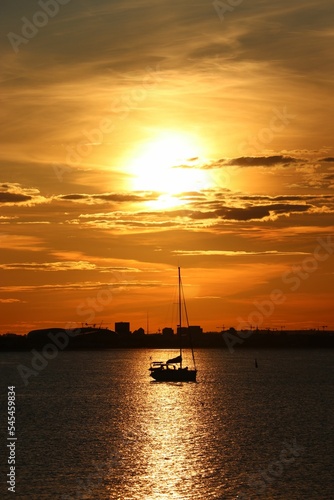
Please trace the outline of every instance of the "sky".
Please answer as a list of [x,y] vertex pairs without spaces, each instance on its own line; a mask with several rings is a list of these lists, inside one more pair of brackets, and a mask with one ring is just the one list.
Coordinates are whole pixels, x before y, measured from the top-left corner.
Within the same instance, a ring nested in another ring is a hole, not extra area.
[[1,2],[1,113],[3,121],[0,154],[0,333],[23,333],[42,327],[96,324],[114,328],[115,321],[130,321],[132,330],[142,327],[152,333],[177,324],[176,307],[177,266],[181,267],[190,325],[201,325],[205,331],[219,331],[224,328],[333,329],[334,213],[333,85],[334,81],[333,22],[334,7],[331,0],[232,0],[224,1],[156,0],[15,0]]

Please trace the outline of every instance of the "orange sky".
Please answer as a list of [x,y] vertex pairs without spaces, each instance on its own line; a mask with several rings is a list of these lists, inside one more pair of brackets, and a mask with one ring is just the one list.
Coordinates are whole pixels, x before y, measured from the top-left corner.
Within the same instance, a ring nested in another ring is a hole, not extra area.
[[334,328],[333,306],[334,239],[333,198],[334,161],[333,142],[333,6],[330,0],[301,2],[241,2],[224,13],[217,12],[212,2],[150,0],[124,2],[100,0],[80,2],[55,3],[52,13],[38,4],[22,2],[4,5],[2,20],[2,45],[1,109],[5,119],[1,137],[0,222],[0,334],[9,331],[24,333],[34,328],[101,322],[112,329],[115,321],[130,321],[132,329],[145,326],[148,313],[150,331],[176,324],[174,300],[178,264],[182,269],[190,322],[213,332],[222,327],[245,327]]

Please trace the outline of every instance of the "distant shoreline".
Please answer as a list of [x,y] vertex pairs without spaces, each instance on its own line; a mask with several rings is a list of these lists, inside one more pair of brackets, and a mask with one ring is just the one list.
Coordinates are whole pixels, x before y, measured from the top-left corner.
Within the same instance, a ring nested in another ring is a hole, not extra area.
[[[25,335],[7,334],[0,335],[0,352],[42,350],[46,347],[61,350],[98,350],[124,348],[140,348],[173,349],[179,347],[179,337],[175,335],[149,334],[118,334],[108,329],[84,328],[67,330],[60,328],[52,328],[32,331]],[[190,341],[194,348],[216,348],[227,349],[232,352],[239,349],[259,349],[266,348],[270,349],[301,348],[309,349],[320,348],[334,348],[334,331],[310,330],[277,331],[261,330],[246,330],[238,331],[230,329],[221,333],[211,332],[192,335],[191,340],[187,337],[181,339],[185,348],[190,346]]]

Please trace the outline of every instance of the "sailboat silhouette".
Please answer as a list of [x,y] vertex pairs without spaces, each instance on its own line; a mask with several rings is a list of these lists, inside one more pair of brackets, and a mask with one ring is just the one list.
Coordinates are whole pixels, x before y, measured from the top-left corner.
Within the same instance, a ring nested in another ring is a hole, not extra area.
[[180,267],[178,267],[178,297],[179,295],[178,306],[179,318],[178,333],[180,342],[179,355],[164,362],[160,361],[151,362],[151,365],[149,369],[151,377],[157,381],[177,381],[191,381],[195,382],[197,373],[193,348],[191,342],[191,349],[194,368],[190,369],[187,367],[183,367],[182,348],[182,298],[181,300],[182,292],[182,287]]

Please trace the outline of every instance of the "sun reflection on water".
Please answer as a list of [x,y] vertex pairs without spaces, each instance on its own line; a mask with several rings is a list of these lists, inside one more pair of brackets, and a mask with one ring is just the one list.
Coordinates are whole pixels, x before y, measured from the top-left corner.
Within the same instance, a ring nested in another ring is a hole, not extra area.
[[[212,448],[219,450],[221,444],[212,434],[213,428],[212,419],[216,418],[210,401],[204,399],[209,396],[203,392],[204,385],[200,383],[160,383],[150,380],[148,370],[140,381],[134,381],[130,393],[122,395],[123,406],[120,419],[117,423],[118,431],[123,436],[122,445],[118,447],[120,458],[116,468],[111,472],[108,480],[110,492],[115,492],[115,481],[123,481],[116,489],[123,492],[120,497],[110,496],[110,499],[129,500],[202,500],[204,490],[206,499],[217,500],[217,491],[221,489],[223,474],[217,474],[221,467],[220,462],[208,461]],[[170,352],[160,352],[159,356],[164,359],[169,357]],[[219,458],[219,452],[214,455]],[[120,443],[119,437],[115,440]]]
[[152,500],[163,500],[171,498],[185,498],[192,489],[193,478],[197,473],[190,468],[194,452],[192,439],[194,428],[194,420],[190,418],[189,409],[186,409],[187,398],[184,392],[182,383],[158,383],[152,382],[148,401],[154,410],[147,433],[147,442],[145,448],[145,455],[149,482],[151,490],[146,498]]

